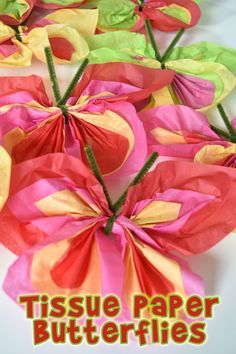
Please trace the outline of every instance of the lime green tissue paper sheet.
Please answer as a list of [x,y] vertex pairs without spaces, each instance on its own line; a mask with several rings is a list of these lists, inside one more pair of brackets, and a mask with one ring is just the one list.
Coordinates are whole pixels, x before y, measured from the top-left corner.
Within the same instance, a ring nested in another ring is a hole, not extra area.
[[[147,61],[154,62],[155,56],[154,50],[151,45],[147,43],[145,36],[137,33],[125,31],[118,31],[114,32],[110,32],[102,34],[85,37],[88,44],[90,51],[89,57],[90,63],[102,63],[116,61],[122,61],[135,62],[140,59],[135,57],[148,58]],[[145,59],[140,61],[145,65],[146,65]],[[157,63],[159,68],[160,64]]]
[[97,5],[99,12],[98,28],[106,30],[120,30],[118,29],[127,30],[133,28],[137,21],[139,17],[134,12],[136,4],[129,0],[99,0]]
[[205,62],[201,62],[189,59],[182,59],[184,60],[169,61],[166,65],[168,68],[176,70],[176,72],[201,78],[212,82],[215,86],[215,101],[213,105],[209,107],[204,107],[204,110],[208,109],[222,101],[236,86],[236,79],[234,75],[223,65],[218,63]]
[[17,19],[18,20],[20,20],[24,14],[28,11],[30,7],[27,1],[25,0],[17,0],[13,1],[5,0],[0,0],[0,14],[7,14]]
[[219,45],[214,43],[208,42],[202,42],[183,47],[177,47],[172,53],[170,57],[171,60],[184,59],[191,59],[199,61],[210,62],[214,62],[222,64],[226,66],[230,70],[235,73],[236,69],[236,50]]
[[189,12],[184,8],[179,7],[181,6],[174,6],[170,7],[166,7],[168,8],[162,10],[163,13],[168,15],[179,20],[180,20],[185,23],[189,24],[191,20],[191,16]]

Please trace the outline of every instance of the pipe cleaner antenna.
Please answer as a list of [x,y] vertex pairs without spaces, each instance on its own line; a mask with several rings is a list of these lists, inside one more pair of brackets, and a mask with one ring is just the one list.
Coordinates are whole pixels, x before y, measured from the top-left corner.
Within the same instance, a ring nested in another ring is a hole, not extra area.
[[82,76],[89,62],[87,58],[83,61],[81,65],[75,74],[64,95],[61,98],[61,95],[55,68],[53,60],[52,52],[50,47],[46,47],[44,50],[51,82],[54,94],[54,95],[57,105],[62,111],[65,118],[65,123],[68,124],[68,110],[66,104],[66,102],[70,96],[74,89],[76,85]]
[[226,113],[222,104],[218,104],[217,107],[220,114],[224,122],[224,123],[228,130],[230,134],[230,135],[235,136],[236,139],[236,132],[232,125],[230,120]]
[[130,187],[139,184],[141,181],[146,175],[155,162],[158,157],[158,155],[155,151],[148,159],[145,163],[144,165],[124,192],[117,201],[117,202],[112,205],[112,210],[114,214],[108,219],[105,229],[105,233],[108,235],[112,232],[113,226],[117,216],[116,214],[118,211],[122,206],[124,204],[127,197],[128,191]]
[[22,40],[20,32],[16,31],[15,33],[15,37],[18,41],[22,43]]
[[214,126],[215,125],[210,125],[211,128],[215,133],[231,142],[236,143],[236,135],[232,135],[226,132],[219,128]]
[[185,29],[181,28],[183,29],[180,29],[168,47],[166,51],[162,57],[161,60],[162,63],[165,63],[169,58],[172,52],[176,45],[179,41],[185,32]]
[[108,236],[112,231],[114,223],[117,217],[116,213],[122,206],[125,202],[128,192],[129,188],[140,183],[141,181],[146,175],[155,162],[158,157],[158,155],[155,151],[148,159],[124,192],[117,201],[117,202],[113,204],[110,195],[106,186],[98,164],[95,157],[92,149],[90,146],[86,146],[84,150],[88,161],[93,172],[103,189],[106,198],[108,203],[109,209],[114,213],[109,218],[105,228],[105,232]]
[[145,19],[145,24],[146,30],[148,34],[152,47],[155,53],[155,56],[156,60],[160,61],[161,60],[161,56],[155,39],[152,28],[151,23],[149,19]]
[[15,32],[15,38],[22,43],[22,35],[21,37],[22,31],[21,33],[20,28],[25,27],[26,27],[27,24],[32,14],[32,11],[29,16],[19,25],[15,26],[11,26],[12,28]]
[[92,149],[90,146],[86,146],[85,149],[85,153],[91,168],[94,174],[98,180],[102,187],[108,203],[110,210],[112,210],[112,201],[107,188],[104,181],[98,164],[95,157]]
[[[161,57],[156,41],[154,35],[151,23],[149,19],[145,19],[145,25],[146,31],[149,37],[151,45],[155,53],[155,56],[156,60],[160,61]],[[144,5],[144,0],[139,0],[139,10],[142,12]]]
[[129,188],[132,186],[139,184],[143,179],[151,168],[157,159],[158,158],[158,154],[159,153],[155,152],[151,154],[151,155],[145,163],[141,169],[137,174],[133,180],[129,185],[127,188],[115,203],[113,204],[112,209],[113,212],[117,212],[122,206],[125,202],[128,192]]
[[50,47],[45,47],[44,50],[48,68],[49,73],[51,82],[52,82],[52,86],[56,102],[60,101],[61,100],[61,96],[58,82],[57,78],[54,64],[53,59],[52,52]]
[[106,235],[110,235],[112,231],[114,223],[115,223],[117,216],[116,214],[113,214],[108,220],[104,230]]
[[62,98],[58,101],[58,105],[65,105],[65,104],[76,86],[78,82],[82,76],[86,68],[89,63],[89,61],[86,57],[84,60],[74,76],[65,93]]

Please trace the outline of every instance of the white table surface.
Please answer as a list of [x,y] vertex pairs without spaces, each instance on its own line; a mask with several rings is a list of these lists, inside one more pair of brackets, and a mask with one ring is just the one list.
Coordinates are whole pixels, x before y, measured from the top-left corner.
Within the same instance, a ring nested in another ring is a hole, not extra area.
[[[236,326],[236,310],[235,302],[236,288],[235,284],[236,262],[235,252],[236,248],[236,239],[235,234],[231,234],[206,254],[192,257],[189,260],[192,270],[197,272],[204,278],[207,295],[220,295],[223,304],[216,308],[215,318],[209,321],[207,327],[208,340],[204,346],[181,345],[158,346],[154,345],[140,348],[134,343],[126,347],[117,345],[113,346],[101,345],[94,347],[83,345],[84,346],[55,345],[48,343],[33,348],[31,331],[32,327],[31,321],[25,319],[25,314],[19,307],[8,298],[0,288],[0,354],[29,354],[34,353],[38,354],[45,353],[51,354],[82,353],[109,353],[113,351],[117,354],[122,353],[124,350],[129,353],[158,353],[175,354],[179,353],[224,354],[236,354],[235,344]],[[198,26],[188,31],[179,44],[186,45],[197,41],[208,40],[235,48],[236,18],[236,0],[208,0],[202,2],[202,17]],[[45,65],[35,61],[31,68],[15,69],[0,69],[0,75],[24,75],[37,74],[45,78],[50,93],[50,86]],[[0,245],[0,286],[2,283],[8,268],[16,258],[12,253]],[[77,67],[73,66],[58,66],[57,70],[62,89],[66,87]],[[236,92],[225,100],[224,105],[231,116],[236,116]],[[162,50],[170,40],[172,35],[158,35],[159,46]],[[223,126],[216,111],[212,110],[209,114],[211,120]]]

